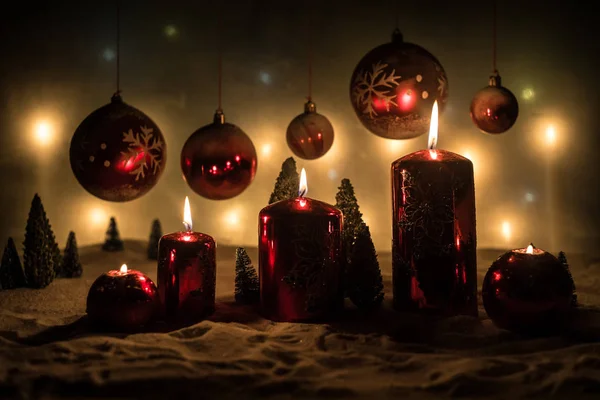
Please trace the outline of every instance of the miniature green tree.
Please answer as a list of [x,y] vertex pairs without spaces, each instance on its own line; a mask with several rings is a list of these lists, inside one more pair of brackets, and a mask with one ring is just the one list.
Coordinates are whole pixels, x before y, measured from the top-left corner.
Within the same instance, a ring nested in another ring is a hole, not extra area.
[[240,247],[236,249],[236,263],[235,270],[236,274],[235,279],[235,302],[242,304],[253,304],[259,302],[259,281],[257,273],[245,249]]
[[61,269],[63,274],[62,276],[66,278],[71,278],[80,277],[83,271],[78,252],[78,248],[75,233],[71,231],[69,234],[67,242],[64,253],[62,268]]
[[48,222],[40,197],[36,194],[32,201],[26,228],[23,259],[24,259],[24,269],[27,285],[33,288],[42,288],[48,286],[53,280],[55,276],[55,270],[54,261],[55,257],[53,243],[50,242],[50,238],[48,232]]
[[572,288],[573,294],[572,301],[572,305],[577,308],[578,302],[576,291],[576,288],[570,269],[566,256],[565,252],[561,251],[559,253],[558,259],[565,268],[568,274],[571,281]]
[[106,232],[106,238],[102,248],[105,251],[113,252],[120,251],[124,250],[124,245],[122,240],[121,240],[119,232],[115,218],[111,216],[109,226]]
[[150,237],[149,238],[149,243],[148,247],[147,252],[148,259],[154,260],[158,260],[158,248],[159,242],[162,236],[162,230],[160,222],[158,219],[155,219],[152,224]]
[[277,179],[272,193],[269,200],[269,204],[282,200],[295,198],[298,196],[299,184],[299,175],[296,168],[296,163],[293,157],[290,157],[283,162],[281,171]]
[[346,257],[348,264],[351,261],[352,249],[355,239],[362,224],[364,223],[362,219],[362,214],[359,209],[353,186],[350,181],[351,180],[344,178],[341,182],[339,189],[336,195],[336,207],[343,213],[344,223],[343,239],[346,253]]
[[0,266],[0,289],[6,290],[25,286],[25,277],[21,262],[14,243],[13,239],[9,237],[6,247],[5,246]]
[[368,226],[363,222],[359,227],[353,247],[351,257],[351,261],[348,266],[347,275],[347,292],[348,296],[357,307],[365,309],[371,309],[378,306],[382,301],[384,297],[382,276],[376,252]]

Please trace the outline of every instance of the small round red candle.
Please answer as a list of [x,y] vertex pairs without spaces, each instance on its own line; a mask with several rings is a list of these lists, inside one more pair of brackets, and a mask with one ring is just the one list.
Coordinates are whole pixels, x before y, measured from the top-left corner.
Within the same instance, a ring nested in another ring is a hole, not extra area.
[[112,270],[99,276],[89,289],[87,300],[87,312],[92,323],[104,329],[127,331],[137,330],[152,320],[157,310],[159,303],[157,289],[153,281],[146,275],[139,271],[129,269],[124,264],[120,270]]
[[463,314],[477,316],[476,227],[473,163],[469,160],[452,152],[436,149],[437,135],[437,103],[434,103],[429,149],[416,152],[396,160],[392,165],[393,245],[393,302],[396,309],[402,311],[415,311],[447,316]]
[[212,237],[206,234],[191,231],[191,214],[189,208],[189,201],[186,196],[184,219],[187,229],[183,232],[178,232],[164,235],[159,242],[157,275],[158,279],[158,287],[161,303],[161,316],[167,319],[195,322],[200,320],[213,313],[215,308],[216,274],[216,243]]
[[509,330],[527,333],[552,332],[559,330],[569,313],[574,303],[574,286],[572,278],[568,270],[554,255],[530,245],[526,248],[516,249],[508,252],[499,257],[490,267],[483,281],[482,294],[483,303],[487,313],[497,326]]
[[306,179],[304,170],[302,170],[301,187],[302,195],[295,199],[278,201],[262,209],[259,215],[259,260],[260,302],[263,315],[272,320],[289,322],[329,319],[343,307],[344,296],[342,283],[344,267],[342,240],[343,219],[341,211],[329,204],[305,197]]

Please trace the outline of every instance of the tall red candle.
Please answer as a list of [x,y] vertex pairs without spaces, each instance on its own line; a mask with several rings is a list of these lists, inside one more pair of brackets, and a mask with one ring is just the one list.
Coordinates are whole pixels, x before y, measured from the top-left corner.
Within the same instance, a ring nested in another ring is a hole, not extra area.
[[436,149],[438,123],[437,102],[433,108],[430,128],[429,149],[416,152],[396,160],[392,165],[393,243],[393,286],[394,308],[403,311],[419,311],[441,315],[477,315],[476,234],[475,202],[473,164],[470,160],[452,152]]
[[158,277],[158,290],[161,301],[161,313],[164,318],[174,320],[197,321],[211,314],[215,308],[216,272],[216,245],[214,239],[206,234],[192,231],[192,222],[188,198],[186,196],[184,215],[184,223],[187,231],[173,233],[165,235],[159,241],[157,279]]
[[262,209],[259,215],[259,261],[260,301],[262,312],[270,320],[291,322],[328,319],[342,308],[344,299],[343,284],[344,261],[342,243],[343,218],[341,211],[329,204],[305,197],[307,188],[305,172],[303,168],[300,186],[300,194],[296,199],[278,201]]

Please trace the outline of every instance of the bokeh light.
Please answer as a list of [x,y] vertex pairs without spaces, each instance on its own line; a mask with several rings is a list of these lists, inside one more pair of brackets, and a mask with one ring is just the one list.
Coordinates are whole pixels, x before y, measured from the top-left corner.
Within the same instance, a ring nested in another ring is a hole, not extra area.
[[271,143],[264,143],[261,148],[261,152],[263,157],[268,157],[271,155],[272,151],[272,147],[273,147]]
[[264,71],[260,71],[259,74],[259,79],[262,83],[266,85],[270,85],[272,82],[272,78],[270,74],[268,72]]
[[101,227],[107,225],[109,218],[108,214],[104,208],[98,207],[94,207],[89,210],[88,215],[88,221],[92,228],[96,228]]
[[171,24],[164,26],[164,33],[166,37],[172,39],[176,38],[179,34],[179,32],[176,26],[172,24]]
[[103,52],[103,54],[102,55],[105,61],[112,61],[116,56],[116,52],[111,48],[106,48]]
[[526,101],[530,101],[534,100],[535,96],[535,93],[533,89],[534,88],[528,87],[524,89],[523,88],[521,95],[522,99]]
[[503,221],[501,227],[501,232],[502,236],[506,242],[509,242],[512,238],[512,233],[513,235],[511,223],[508,221]]
[[554,125],[549,125],[546,127],[545,134],[545,138],[546,144],[548,147],[552,147],[556,144],[557,138],[557,134],[556,129]]
[[40,120],[35,123],[33,130],[34,138],[34,142],[39,146],[46,147],[50,145],[54,142],[55,129],[48,120]]

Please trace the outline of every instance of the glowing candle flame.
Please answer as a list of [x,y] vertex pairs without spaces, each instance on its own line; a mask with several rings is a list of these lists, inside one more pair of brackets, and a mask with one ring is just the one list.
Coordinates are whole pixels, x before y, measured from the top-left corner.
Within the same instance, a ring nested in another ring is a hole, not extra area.
[[128,272],[128,268],[126,264],[123,264],[120,269],[120,273],[125,274]]
[[429,132],[428,149],[429,147],[431,158],[436,159],[437,157],[437,153],[435,150],[437,146],[438,136],[438,106],[437,99],[434,103],[432,110]]
[[299,197],[305,197],[307,193],[308,189],[307,182],[306,172],[304,168],[302,168],[301,172],[299,188]]
[[532,244],[529,244],[526,250],[527,255],[528,254],[533,254],[533,252],[534,248]]
[[183,223],[185,227],[187,232],[191,232],[192,230],[192,222],[191,211],[189,202],[189,198],[186,196],[185,200],[184,211],[184,219]]

